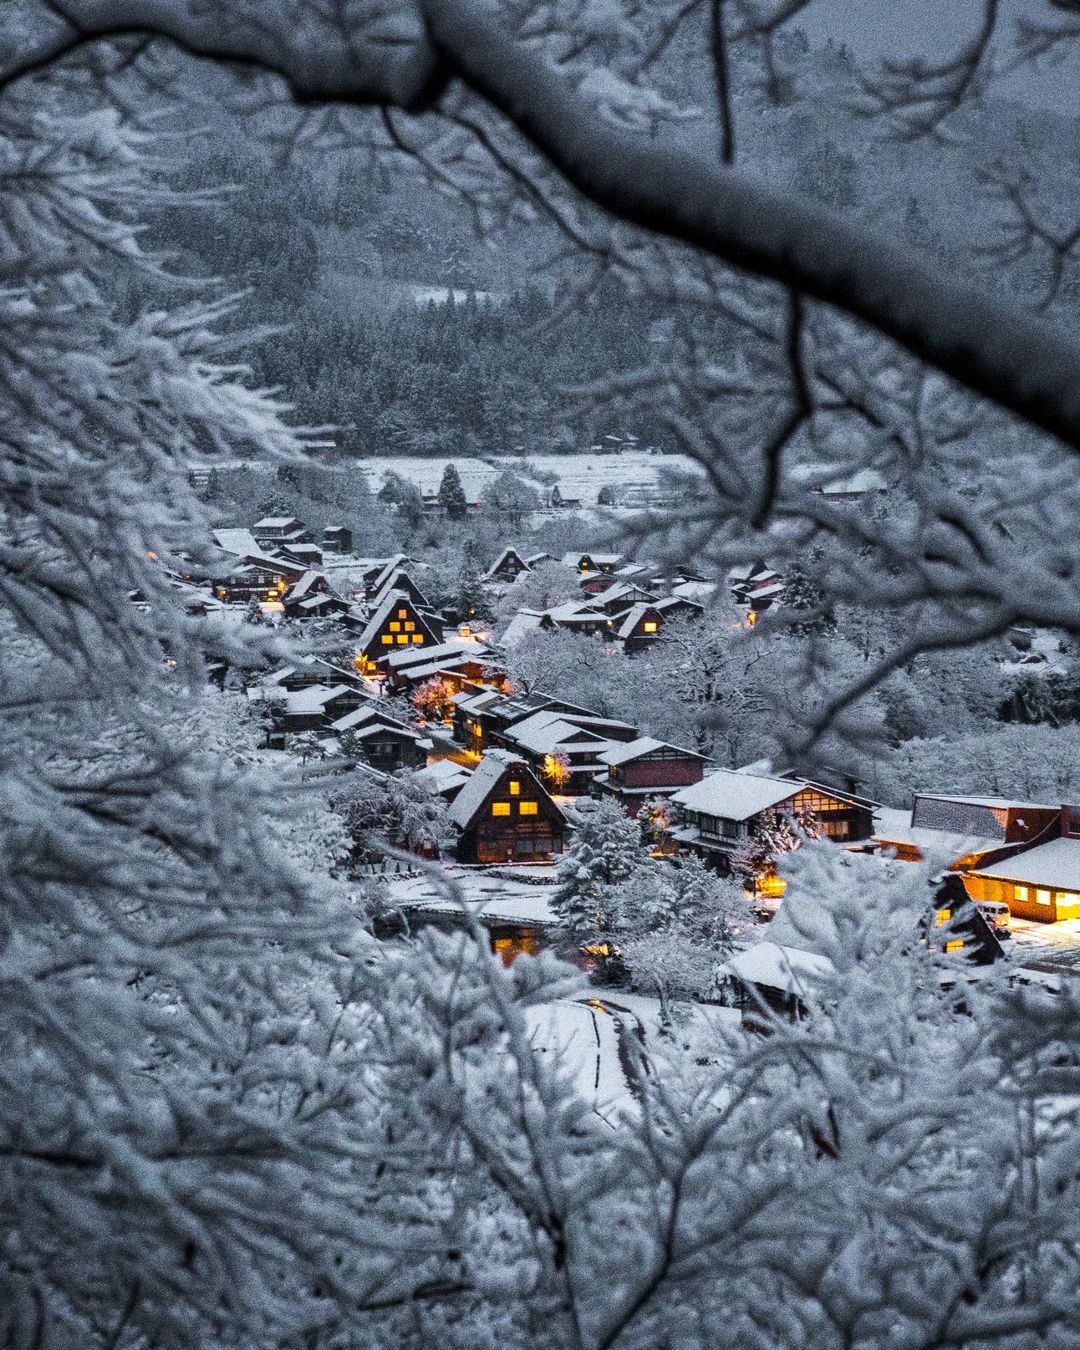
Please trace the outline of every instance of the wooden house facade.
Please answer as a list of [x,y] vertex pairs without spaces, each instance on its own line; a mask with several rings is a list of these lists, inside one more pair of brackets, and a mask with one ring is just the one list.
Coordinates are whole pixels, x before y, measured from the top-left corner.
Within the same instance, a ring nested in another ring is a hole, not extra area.
[[388,772],[422,768],[427,763],[427,750],[430,744],[420,733],[369,703],[332,722],[328,731],[340,738],[343,749],[350,751],[378,769]]
[[642,603],[634,605],[618,618],[618,626],[615,631],[615,638],[622,646],[628,656],[649,649],[659,639],[664,623],[664,615],[655,605]]
[[497,560],[483,575],[483,579],[512,582],[521,574],[532,570],[530,565],[517,548],[511,546],[505,548]]
[[364,673],[373,674],[380,657],[403,647],[436,646],[441,643],[441,636],[406,592],[395,591],[388,594],[371,614],[356,644],[356,665]]
[[677,843],[694,851],[722,871],[729,870],[731,855],[756,834],[766,821],[779,814],[793,818],[804,817],[812,821],[818,835],[844,844],[869,839],[873,831],[873,803],[818,784],[719,769],[671,796],[679,816],[671,832]]
[[1060,808],[1055,818],[1034,840],[1005,846],[982,855],[962,876],[968,893],[975,901],[1006,903],[1014,916],[1047,923],[1080,918],[1080,807],[1067,805]]
[[647,736],[641,736],[632,741],[612,747],[597,756],[605,768],[592,779],[596,795],[614,795],[629,815],[636,816],[643,802],[650,797],[662,796],[669,797],[681,789],[702,782],[705,770],[706,758],[696,752],[679,748]]
[[474,863],[545,862],[563,851],[567,829],[566,818],[528,765],[510,751],[496,749],[487,752],[455,797],[449,809],[450,818],[460,831],[456,852],[461,861]]

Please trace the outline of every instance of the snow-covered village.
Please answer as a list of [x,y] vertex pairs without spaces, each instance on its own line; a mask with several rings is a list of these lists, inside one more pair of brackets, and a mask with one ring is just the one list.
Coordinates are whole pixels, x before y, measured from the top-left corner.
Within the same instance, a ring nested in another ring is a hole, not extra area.
[[356,0],[20,0],[0,16],[0,535],[0,1027],[0,1347],[4,1350],[938,1350],[1061,1350],[1080,1345],[1080,352],[1075,336],[1080,284],[1080,22],[1067,0],[882,5],[873,0]]

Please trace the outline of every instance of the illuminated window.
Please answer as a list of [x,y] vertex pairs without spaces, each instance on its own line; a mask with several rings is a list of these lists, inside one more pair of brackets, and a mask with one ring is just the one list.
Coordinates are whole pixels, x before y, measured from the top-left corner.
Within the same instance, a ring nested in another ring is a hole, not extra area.
[[399,609],[397,612],[397,618],[403,620],[407,618],[408,611],[405,609]]
[[935,926],[943,926],[951,919],[951,910],[947,908],[936,910],[935,919]]
[[946,942],[945,950],[947,954],[963,950],[965,945],[963,939],[954,939]]
[[394,633],[398,633],[401,631],[401,627],[400,623],[396,622],[391,622],[389,625],[390,632]]
[[1030,898],[1028,886],[1017,886],[1014,888],[1015,894],[1015,898],[1018,902],[1027,903]]
[[492,806],[492,815],[496,817],[509,816],[511,811],[511,807],[509,802],[495,802]]
[[519,804],[519,814],[525,816],[532,816],[538,814],[538,803],[533,801],[521,801]]
[[381,638],[381,645],[393,645],[393,637],[389,634],[384,634]]
[[396,638],[397,644],[408,644],[409,640],[409,636],[406,634],[398,634]]
[[411,639],[414,644],[422,644],[424,641],[424,635],[419,633],[413,633]]
[[1049,906],[1051,903],[1051,894],[1049,889],[1036,889],[1036,899],[1039,904]]
[[415,623],[410,621],[406,621],[404,625],[404,632],[411,633],[415,631]]
[[509,791],[511,796],[517,796],[520,792],[520,782],[516,780],[511,780],[509,784]]
[[646,633],[656,633],[658,629],[658,625],[656,621],[648,621],[643,624],[643,631]]

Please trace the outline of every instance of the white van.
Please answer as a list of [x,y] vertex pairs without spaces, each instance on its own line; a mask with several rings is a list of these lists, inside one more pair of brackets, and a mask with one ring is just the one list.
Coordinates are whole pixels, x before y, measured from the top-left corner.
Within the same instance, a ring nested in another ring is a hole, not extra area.
[[976,907],[998,939],[1006,939],[1011,937],[1010,922],[1011,915],[1008,905],[1002,902],[986,901],[976,901]]

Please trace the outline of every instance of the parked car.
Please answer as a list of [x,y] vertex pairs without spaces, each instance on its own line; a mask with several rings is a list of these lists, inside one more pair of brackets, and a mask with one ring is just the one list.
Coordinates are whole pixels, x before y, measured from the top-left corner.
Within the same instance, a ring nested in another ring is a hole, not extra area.
[[999,940],[1011,938],[1010,921],[1011,917],[1008,905],[1002,902],[984,901],[976,901],[976,907],[982,915]]

